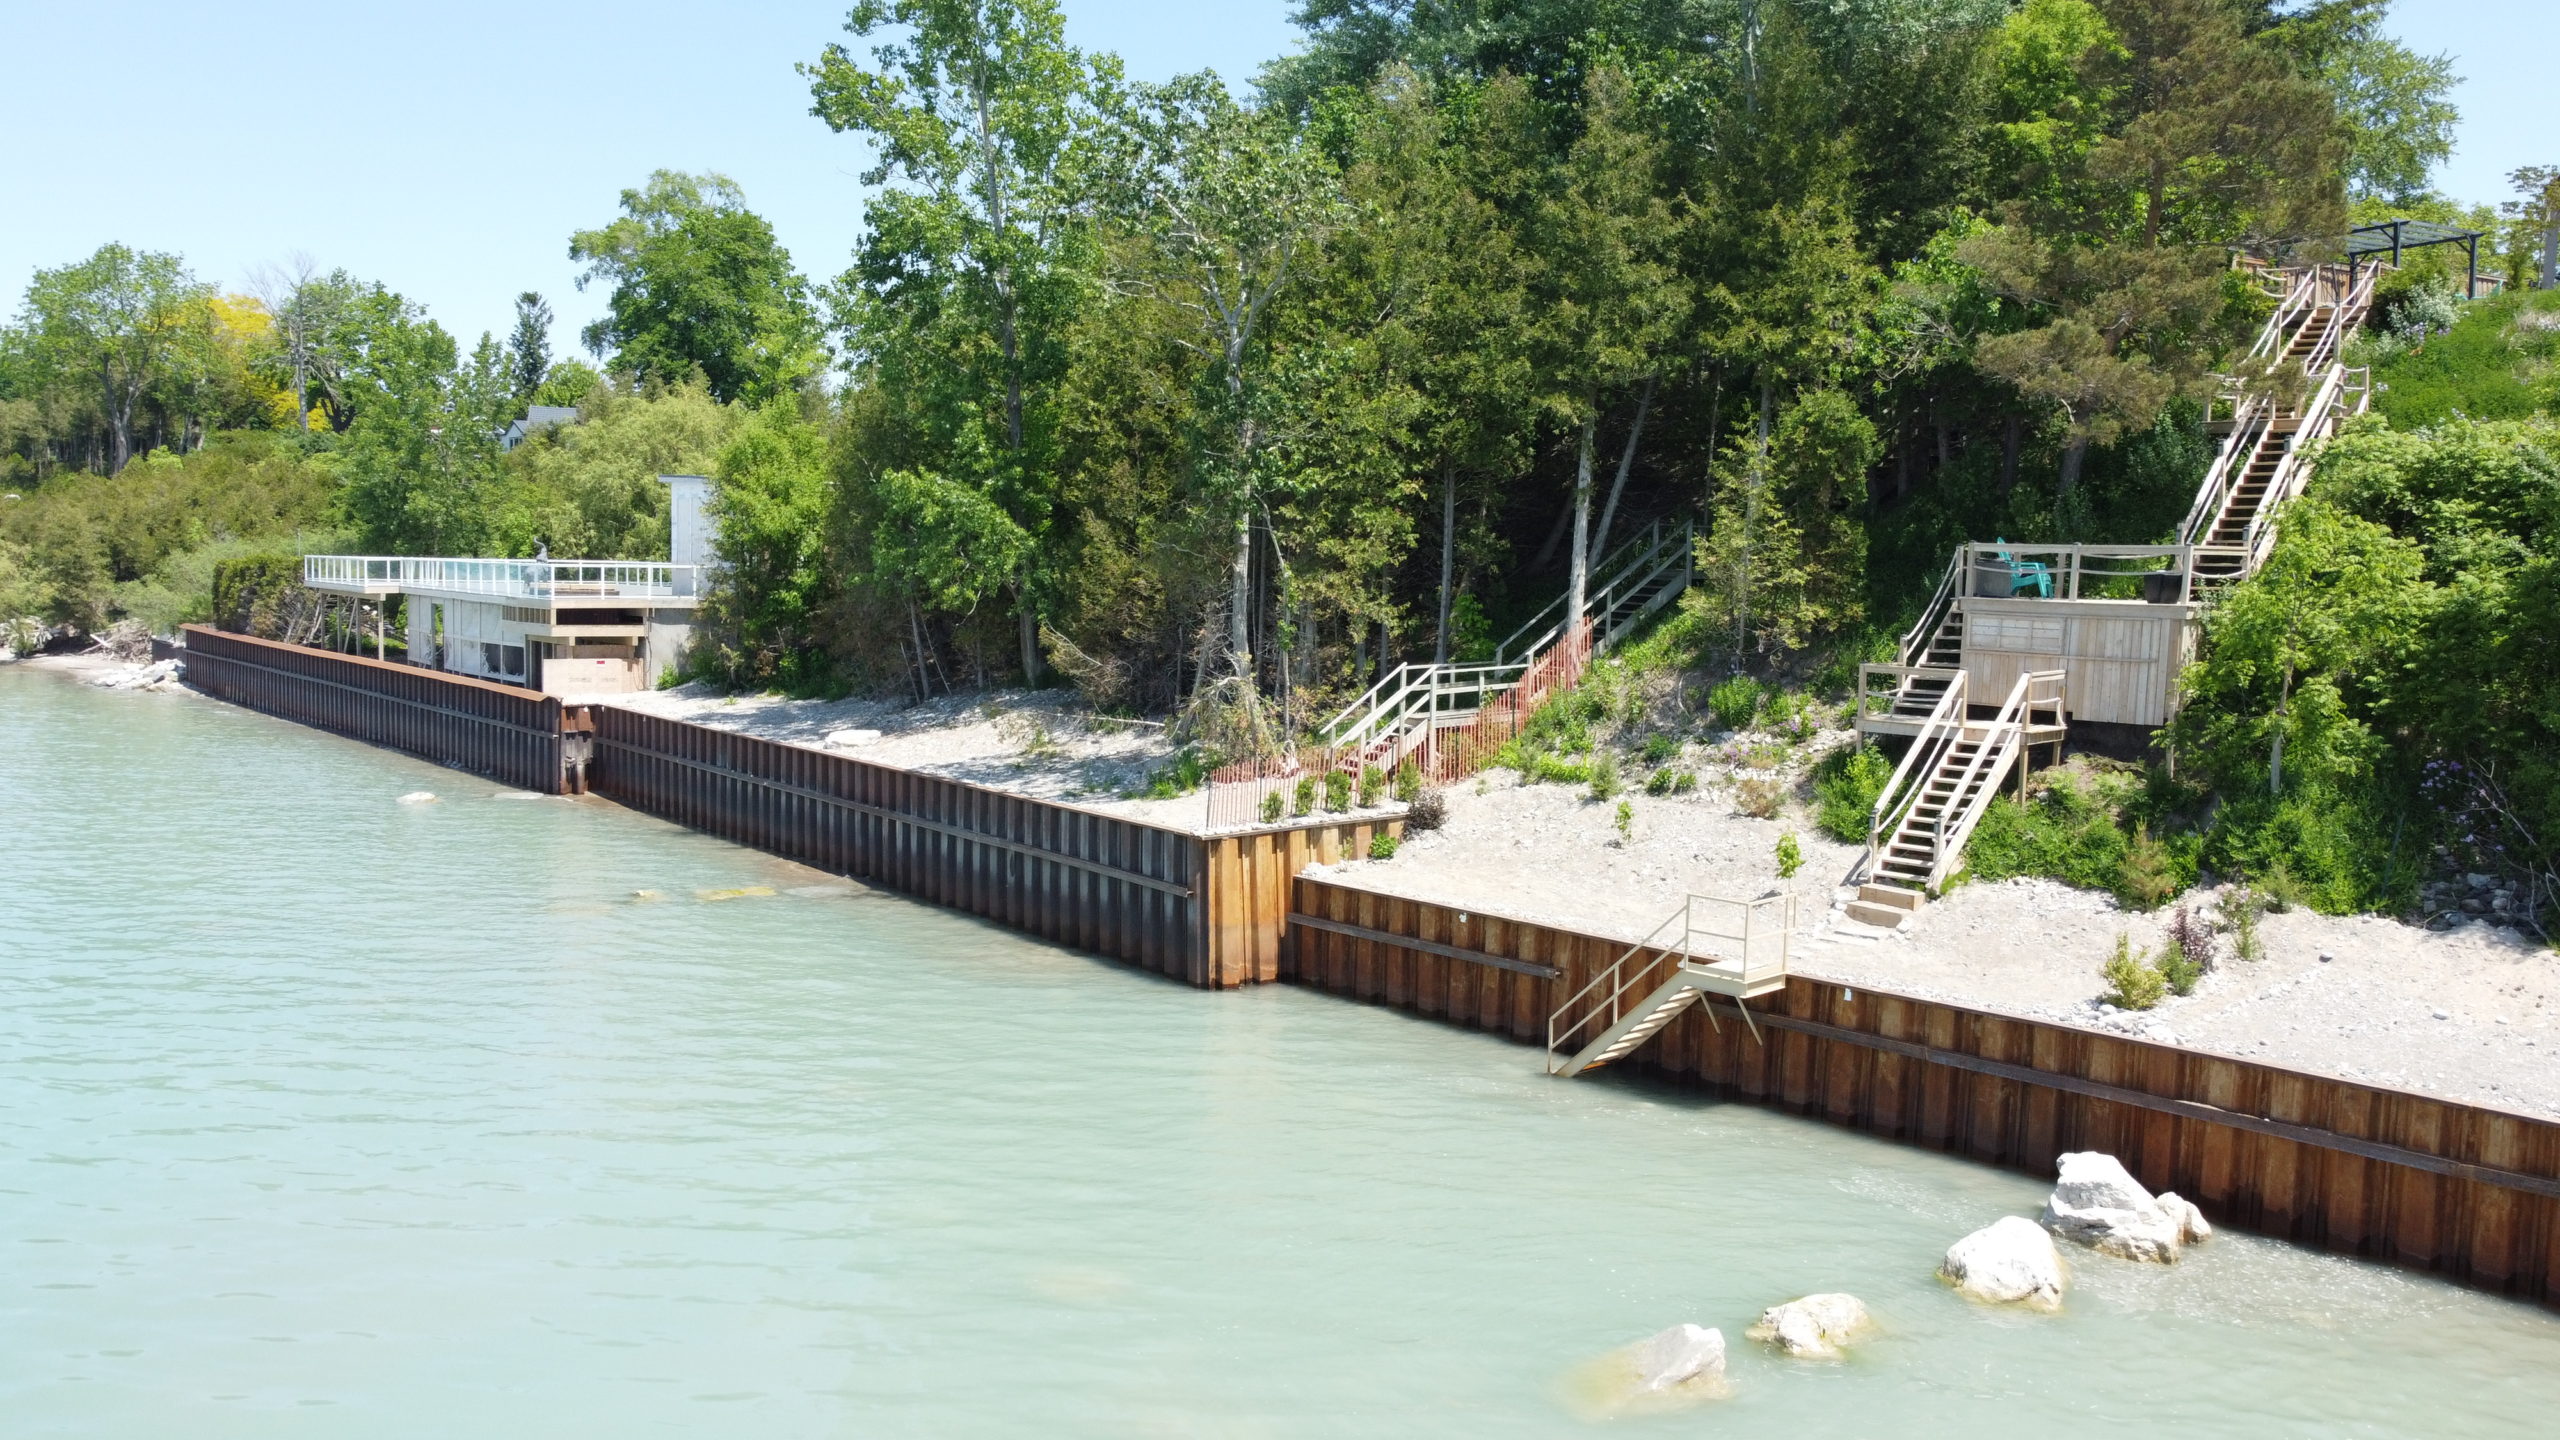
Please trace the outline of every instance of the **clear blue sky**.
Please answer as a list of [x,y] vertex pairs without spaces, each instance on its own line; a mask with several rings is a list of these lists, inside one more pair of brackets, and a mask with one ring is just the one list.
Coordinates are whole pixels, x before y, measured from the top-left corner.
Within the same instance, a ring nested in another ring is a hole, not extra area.
[[[186,254],[201,276],[237,288],[255,265],[301,251],[408,293],[464,339],[508,326],[516,292],[541,289],[561,314],[555,349],[567,354],[602,297],[574,291],[567,235],[611,217],[618,192],[658,167],[721,171],[737,179],[806,272],[824,278],[842,270],[859,227],[861,147],[808,116],[806,87],[791,68],[839,36],[847,0],[759,0],[718,7],[650,0],[579,6],[457,0],[322,9],[257,0],[188,4],[159,0],[1,0],[0,191],[12,204],[0,234],[0,297],[11,312],[32,270],[77,259],[109,239]],[[2443,187],[2464,200],[2503,199],[2506,172],[2524,163],[2560,163],[2552,73],[2560,64],[2560,4],[2552,0],[2400,0],[2392,23],[2413,45],[2456,54],[2466,126]],[[1064,0],[1076,44],[1117,51],[1145,79],[1206,67],[1240,82],[1295,40],[1286,0]]]

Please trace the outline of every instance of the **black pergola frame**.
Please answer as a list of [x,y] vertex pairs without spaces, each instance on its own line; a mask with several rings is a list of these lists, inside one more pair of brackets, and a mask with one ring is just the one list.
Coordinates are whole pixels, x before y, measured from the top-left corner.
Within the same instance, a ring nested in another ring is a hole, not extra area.
[[2401,262],[2403,251],[2446,244],[2463,244],[2467,251],[2466,300],[2477,297],[2479,242],[2487,233],[2434,222],[2399,218],[2350,229],[2346,243],[2351,289],[2364,259],[2388,251],[2395,267]]

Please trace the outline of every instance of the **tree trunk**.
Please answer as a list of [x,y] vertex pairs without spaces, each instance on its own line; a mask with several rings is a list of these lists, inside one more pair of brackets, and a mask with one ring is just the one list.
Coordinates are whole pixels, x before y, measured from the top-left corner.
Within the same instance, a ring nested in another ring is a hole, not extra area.
[[1043,683],[1044,671],[1038,645],[1038,627],[1032,594],[1026,582],[1020,589],[1018,612],[1022,663],[1026,684],[1036,689]]
[[2279,701],[2276,711],[2270,763],[2270,795],[2280,795],[2283,775],[2283,758],[2289,709],[2290,690],[2294,676],[2293,667],[2287,666],[2283,674]]
[[1658,377],[1648,376],[1612,485],[1591,543],[1589,564],[1595,566],[1606,558],[1608,539],[1623,490],[1626,485],[1656,390]]
[[1583,620],[1589,574],[1588,544],[1597,416],[1595,403],[1587,412],[1579,437],[1573,502],[1571,551],[1566,610],[1561,634],[1570,634]]
[[1774,385],[1765,378],[1761,381],[1758,412],[1755,427],[1755,450],[1747,485],[1744,508],[1744,537],[1736,603],[1737,631],[1735,671],[1741,673],[1747,651],[1753,577],[1752,557],[1756,542],[1758,517],[1765,493],[1774,400]]
[[1453,599],[1452,590],[1455,550],[1454,542],[1455,466],[1444,457],[1442,469],[1442,531],[1434,664],[1447,664],[1450,658],[1450,640],[1449,629]]
[[1251,557],[1252,553],[1250,509],[1240,511],[1235,524],[1235,546],[1231,564],[1229,632],[1230,663],[1238,677],[1250,677]]
[[2064,453],[2057,492],[2057,499],[2071,495],[2079,482],[2088,446],[2087,439],[2074,438],[2067,445]]

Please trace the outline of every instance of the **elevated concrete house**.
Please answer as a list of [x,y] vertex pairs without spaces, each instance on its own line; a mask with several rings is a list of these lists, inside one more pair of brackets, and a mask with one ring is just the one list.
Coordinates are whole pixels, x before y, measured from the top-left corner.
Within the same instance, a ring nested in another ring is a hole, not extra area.
[[407,651],[413,663],[571,698],[646,690],[680,662],[691,637],[692,614],[701,597],[708,550],[707,483],[701,476],[669,476],[674,561],[523,559],[306,555],[303,582],[315,590],[377,599],[407,597]]

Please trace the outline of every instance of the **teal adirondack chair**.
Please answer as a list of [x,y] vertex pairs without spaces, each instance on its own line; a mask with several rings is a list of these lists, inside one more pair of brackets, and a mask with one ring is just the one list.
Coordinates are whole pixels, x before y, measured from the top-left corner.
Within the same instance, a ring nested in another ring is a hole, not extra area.
[[[2012,580],[2012,594],[2023,594],[2032,590],[2039,598],[2053,598],[2054,588],[2051,566],[2042,562],[2019,561],[2004,548],[1993,552],[1993,559],[2007,566]],[[2005,548],[2006,542],[2004,537],[1995,540],[1995,544]]]

